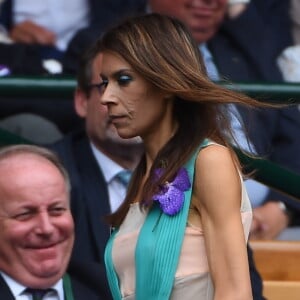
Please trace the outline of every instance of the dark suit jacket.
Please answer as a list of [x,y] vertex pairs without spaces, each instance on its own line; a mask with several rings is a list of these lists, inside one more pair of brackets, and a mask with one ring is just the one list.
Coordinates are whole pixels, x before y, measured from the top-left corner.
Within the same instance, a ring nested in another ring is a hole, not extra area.
[[266,81],[281,82],[283,79],[276,63],[276,59],[283,49],[293,44],[290,27],[290,21],[288,13],[289,5],[289,1],[275,0],[251,0],[246,9],[240,16],[234,19],[225,19],[217,34],[208,42],[208,46],[213,56],[215,62],[221,75],[232,81]]
[[[250,140],[255,144],[258,155],[276,163],[299,174],[300,174],[300,161],[299,157],[300,149],[300,139],[298,138],[300,129],[300,111],[296,105],[291,106],[278,109],[263,109],[255,111],[251,111],[241,108],[240,109],[246,124],[248,124],[247,129]],[[274,190],[270,190],[270,191],[266,198],[269,201],[274,200],[283,201],[287,206],[292,215],[292,225],[300,225],[300,202],[296,201],[285,195]]]
[[[69,273],[94,286],[101,294],[106,295],[106,299],[110,299],[110,294],[105,273],[104,262],[103,256],[106,243],[109,237],[109,227],[102,218],[110,213],[107,185],[89,144],[88,139],[83,130],[69,135],[57,143],[48,147],[57,153],[62,160],[70,176],[72,189],[71,190],[71,207],[75,225],[75,242],[70,265]],[[92,272],[93,276],[89,276]]]
[[247,246],[248,260],[250,276],[252,291],[253,296],[253,300],[268,300],[263,297],[263,290],[262,279],[256,268],[253,256],[253,254],[252,250],[248,244]]
[[[72,289],[74,297],[74,300],[80,300],[84,299],[93,300],[106,300],[107,298],[99,296],[96,292],[91,289],[78,280],[71,277],[71,281]],[[1,275],[0,276],[0,299],[3,300],[13,300],[15,299],[12,294],[9,288]]]
[[[83,51],[90,45],[111,25],[122,18],[131,14],[140,13],[143,9],[145,0],[89,0],[90,12],[90,23],[88,27],[79,30],[74,36],[70,42],[62,61],[65,73],[76,73],[78,60]],[[8,29],[12,26],[12,14],[13,0],[5,0],[0,11],[0,23]]]

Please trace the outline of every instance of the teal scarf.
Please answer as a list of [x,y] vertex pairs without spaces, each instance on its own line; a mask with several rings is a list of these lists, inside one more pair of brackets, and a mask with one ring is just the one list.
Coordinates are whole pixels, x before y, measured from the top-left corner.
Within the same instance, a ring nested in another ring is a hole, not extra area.
[[[183,207],[175,216],[169,216],[163,213],[158,205],[155,203],[149,212],[139,235],[135,252],[136,280],[136,291],[135,300],[168,300],[172,291],[173,285],[185,232],[192,192],[194,177],[195,161],[200,150],[209,144],[209,140],[204,140],[189,160],[184,166],[188,173],[191,185],[190,189],[184,192],[185,199]],[[105,261],[108,279],[113,298],[116,300],[122,299],[119,287],[118,278],[112,260],[112,250],[113,242],[118,230],[115,230],[108,241],[105,252]]]

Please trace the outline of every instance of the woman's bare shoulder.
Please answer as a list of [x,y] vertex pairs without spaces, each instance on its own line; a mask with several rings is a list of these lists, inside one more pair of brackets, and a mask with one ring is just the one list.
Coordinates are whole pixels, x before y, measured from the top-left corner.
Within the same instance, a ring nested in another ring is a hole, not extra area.
[[208,170],[213,171],[220,171],[224,166],[227,167],[231,167],[229,166],[235,167],[234,160],[233,161],[232,151],[228,148],[219,144],[210,144],[201,150],[198,155],[196,162],[196,165],[197,169],[204,169],[208,168]]
[[240,188],[240,181],[238,173],[238,169],[234,160],[232,152],[229,148],[216,144],[212,144],[200,151],[197,158],[196,163],[195,180],[194,187],[197,198],[202,204],[207,203],[209,206],[221,199],[229,198],[233,195],[239,196]]

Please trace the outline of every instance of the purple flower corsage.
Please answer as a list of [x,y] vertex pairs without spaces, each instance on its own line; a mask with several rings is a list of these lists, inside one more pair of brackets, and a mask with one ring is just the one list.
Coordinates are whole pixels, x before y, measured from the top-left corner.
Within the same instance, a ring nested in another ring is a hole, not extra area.
[[[172,216],[176,214],[180,211],[183,206],[184,198],[184,191],[188,190],[191,186],[188,174],[185,168],[180,168],[175,178],[172,182],[167,182],[162,186],[160,188],[159,192],[153,196],[153,201],[158,201],[163,212],[168,215]],[[155,173],[158,178],[162,175],[163,169],[157,169]]]

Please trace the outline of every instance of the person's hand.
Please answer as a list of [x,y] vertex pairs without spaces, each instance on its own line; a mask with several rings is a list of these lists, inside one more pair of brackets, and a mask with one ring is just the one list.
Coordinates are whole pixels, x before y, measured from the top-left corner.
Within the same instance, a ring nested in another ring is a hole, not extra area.
[[250,232],[250,239],[273,239],[277,237],[281,232],[283,230],[288,226],[289,220],[287,215],[280,207],[279,202],[271,201],[266,203],[261,206],[254,209],[253,212],[253,219]]
[[54,45],[56,38],[55,34],[51,31],[28,20],[17,24],[11,29],[10,34],[11,39],[15,41],[15,42],[19,42],[29,44],[53,45]]

